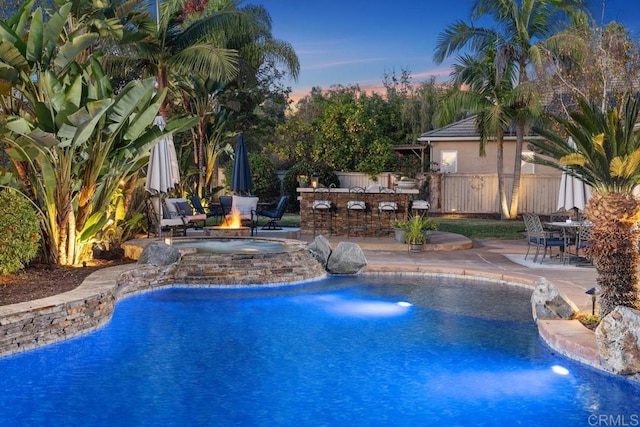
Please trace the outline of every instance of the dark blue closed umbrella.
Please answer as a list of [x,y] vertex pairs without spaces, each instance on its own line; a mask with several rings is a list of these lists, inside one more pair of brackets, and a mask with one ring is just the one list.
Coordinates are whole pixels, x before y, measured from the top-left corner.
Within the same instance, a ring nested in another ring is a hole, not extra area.
[[250,194],[252,189],[252,181],[250,167],[247,152],[244,143],[245,139],[243,135],[239,135],[237,139],[234,163],[232,173],[231,190],[237,193],[243,194],[245,193]]

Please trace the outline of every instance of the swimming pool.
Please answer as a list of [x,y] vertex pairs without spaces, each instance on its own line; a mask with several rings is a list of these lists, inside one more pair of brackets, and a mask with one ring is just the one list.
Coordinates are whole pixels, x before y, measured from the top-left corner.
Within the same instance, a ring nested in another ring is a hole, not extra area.
[[555,354],[542,344],[531,318],[530,291],[501,285],[446,279],[425,279],[418,277],[332,278],[306,285],[267,290],[169,289],[131,297],[118,303],[113,319],[106,327],[80,338],[0,359],[0,417],[4,425],[299,425],[551,425],[592,425],[601,416],[640,422],[640,387],[636,384],[578,364]]

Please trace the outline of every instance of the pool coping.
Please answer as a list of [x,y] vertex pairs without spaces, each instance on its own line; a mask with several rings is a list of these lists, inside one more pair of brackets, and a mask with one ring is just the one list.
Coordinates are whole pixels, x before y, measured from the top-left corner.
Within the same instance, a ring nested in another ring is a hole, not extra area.
[[[118,302],[128,296],[153,290],[178,286],[203,287],[202,285],[179,284],[171,281],[171,266],[161,267],[145,266],[134,263],[98,270],[87,277],[80,286],[70,291],[50,297],[0,307],[0,357],[29,350],[89,333],[108,323]],[[595,334],[576,320],[547,320],[539,319],[537,323],[539,335],[550,348],[571,359],[609,373],[599,362]],[[539,277],[515,273],[497,272],[480,269],[438,265],[418,265],[409,263],[389,264],[371,263],[365,268],[362,274],[411,275],[454,277],[492,282],[527,288],[533,290]],[[21,325],[24,333],[30,333],[36,338],[32,341],[10,346]],[[50,328],[52,323],[59,326],[54,333],[48,335],[38,328],[45,325]],[[61,317],[56,318],[55,312],[61,313]]]

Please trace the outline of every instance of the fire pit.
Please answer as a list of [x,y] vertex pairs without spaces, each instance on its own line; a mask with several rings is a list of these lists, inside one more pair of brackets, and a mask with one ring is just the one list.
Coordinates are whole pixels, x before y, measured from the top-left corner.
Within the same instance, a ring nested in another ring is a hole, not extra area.
[[223,238],[242,237],[246,237],[250,236],[250,227],[241,226],[236,228],[232,228],[220,226],[211,226],[209,227],[204,227],[203,231],[205,236],[210,237]]
[[242,225],[242,219],[239,210],[232,210],[230,214],[226,216],[221,224],[216,226],[203,227],[204,235],[208,237],[224,238],[241,237],[246,237],[250,236],[251,228]]

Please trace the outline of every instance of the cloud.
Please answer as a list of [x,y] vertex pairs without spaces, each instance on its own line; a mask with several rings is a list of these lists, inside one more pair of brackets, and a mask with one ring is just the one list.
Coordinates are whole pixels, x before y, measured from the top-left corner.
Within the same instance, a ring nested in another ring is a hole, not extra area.
[[383,60],[382,58],[366,58],[364,59],[356,59],[341,61],[336,61],[324,63],[320,63],[308,66],[303,66],[303,69],[307,70],[311,70],[324,69],[343,66],[357,64],[376,62]]

